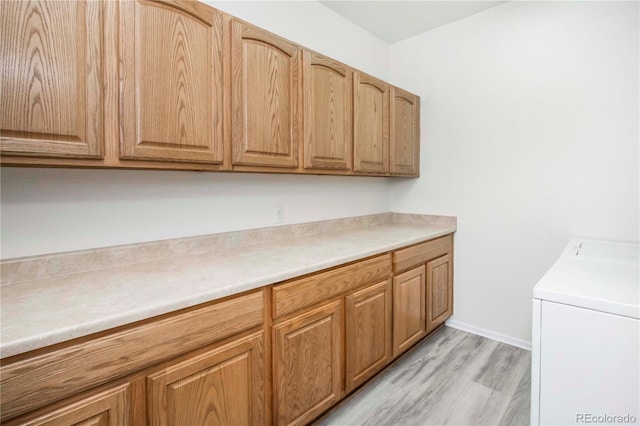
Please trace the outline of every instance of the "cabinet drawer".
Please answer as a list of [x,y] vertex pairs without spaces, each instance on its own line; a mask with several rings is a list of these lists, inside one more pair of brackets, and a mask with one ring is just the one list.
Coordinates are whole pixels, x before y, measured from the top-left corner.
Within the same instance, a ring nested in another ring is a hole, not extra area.
[[349,265],[312,275],[308,277],[291,281],[273,288],[273,317],[278,318],[339,295],[366,284],[382,281],[390,277],[391,273],[390,255],[386,254]]
[[449,235],[432,240],[404,249],[393,252],[393,267],[394,273],[402,271],[427,262],[433,259],[441,256],[452,251],[453,247],[453,235]]
[[90,340],[84,341],[30,358],[3,365],[0,369],[0,382],[2,389],[2,399],[1,408],[3,420],[29,411],[154,364],[174,357],[262,324],[264,320],[264,303],[263,290],[148,322]]

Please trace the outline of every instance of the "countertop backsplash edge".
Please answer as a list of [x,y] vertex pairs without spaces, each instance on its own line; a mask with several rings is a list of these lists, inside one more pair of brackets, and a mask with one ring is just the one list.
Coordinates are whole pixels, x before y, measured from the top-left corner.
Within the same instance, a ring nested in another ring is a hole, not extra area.
[[8,259],[0,261],[0,285],[4,285],[77,273],[94,271],[175,257],[198,254],[270,242],[282,241],[294,238],[315,236],[324,233],[392,223],[392,212],[369,215],[252,229],[130,244],[18,258]]

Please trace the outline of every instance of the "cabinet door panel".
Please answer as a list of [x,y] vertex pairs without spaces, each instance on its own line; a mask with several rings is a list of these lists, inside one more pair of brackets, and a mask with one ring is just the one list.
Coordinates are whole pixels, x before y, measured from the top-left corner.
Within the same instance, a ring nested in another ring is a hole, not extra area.
[[121,45],[122,123],[121,158],[212,163],[223,163],[223,85],[222,62],[222,14],[207,6],[199,4],[189,7],[171,3],[163,3],[138,0],[121,2]]
[[347,296],[345,300],[346,358],[345,374],[346,380],[346,392],[350,392],[383,368],[391,358],[391,338],[392,334],[391,301],[391,279],[369,287]]
[[424,265],[396,276],[393,281],[393,356],[396,357],[405,351],[425,335],[425,267]]
[[3,59],[0,66],[0,147],[3,154],[54,157],[101,158],[103,154],[104,137],[103,126],[103,63],[102,59],[103,5],[97,1],[4,1],[0,2],[0,52]]
[[315,53],[305,51],[303,61],[304,115],[304,167],[309,168],[343,170],[350,170],[352,162],[352,72],[347,66]]
[[391,88],[391,123],[390,146],[390,174],[395,175],[418,176],[419,172],[419,97],[403,90],[393,87]]
[[338,300],[284,322],[274,327],[274,352],[273,363],[275,418],[277,425],[301,425],[305,424],[334,404],[341,396],[343,372],[341,363],[342,349],[342,303]]
[[265,423],[264,386],[264,336],[260,332],[178,363],[148,377],[147,382],[150,423],[154,425],[244,425]]
[[232,23],[232,120],[233,164],[281,167],[298,167],[299,124],[299,52],[297,46],[268,32],[235,20]]
[[354,77],[354,171],[375,174],[384,174],[388,173],[389,131],[389,85],[382,81],[361,73],[355,72]]
[[428,333],[436,328],[452,315],[453,307],[452,263],[450,254],[446,255],[428,262],[426,266],[427,280],[427,298],[426,300],[427,306],[426,328]]
[[122,385],[87,397],[51,412],[27,421],[19,421],[15,424],[27,425],[56,426],[76,425],[89,426],[128,426],[130,417],[129,413],[130,401],[129,385]]

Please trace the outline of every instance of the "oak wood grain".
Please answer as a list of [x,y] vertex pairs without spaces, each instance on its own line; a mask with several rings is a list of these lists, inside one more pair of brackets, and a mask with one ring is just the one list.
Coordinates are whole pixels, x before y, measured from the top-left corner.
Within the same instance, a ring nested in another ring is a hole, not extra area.
[[271,33],[233,18],[231,25],[232,73],[231,96],[233,165],[245,165],[296,168],[298,164],[300,107],[300,55],[298,46]]
[[387,280],[358,291],[345,297],[345,392],[350,392],[380,371],[391,360],[392,352],[392,280]]
[[122,136],[121,143],[121,158],[166,161],[222,164],[224,159],[223,146],[223,55],[222,14],[203,4],[198,3],[136,0],[121,3],[121,24],[120,28]]
[[303,57],[303,89],[304,103],[303,116],[304,142],[303,146],[304,156],[304,168],[309,169],[326,169],[349,170],[352,166],[352,70],[347,66],[320,54],[305,50]]
[[356,71],[353,78],[354,90],[354,131],[353,138],[354,172],[381,175],[387,174],[389,169],[389,112],[390,86],[383,81],[363,73]]
[[171,363],[147,377],[147,399],[150,415],[149,424],[154,425],[262,425],[267,423],[265,415],[264,349],[264,332],[260,331],[222,346],[213,348],[206,352],[177,363]]
[[452,251],[453,249],[453,235],[450,234],[445,236],[422,243],[403,249],[395,251],[392,256],[394,273],[403,271],[417,265],[424,264],[429,261]]
[[86,397],[81,400],[37,417],[26,421],[20,421],[19,424],[25,426],[57,426],[68,425],[97,426],[128,426],[130,423],[129,409],[131,396],[129,390],[129,384],[124,384]]
[[338,401],[342,395],[343,370],[342,365],[343,339],[342,300],[336,300],[277,325],[273,329],[274,352],[273,359],[274,391],[274,416],[276,425],[304,425]]
[[453,305],[453,283],[452,281],[453,267],[450,253],[426,263],[426,329],[428,333],[433,330],[443,323],[452,315]]
[[3,154],[50,157],[87,158],[101,158],[104,150],[103,106],[103,69],[102,48],[103,26],[103,3],[98,1],[53,2],[33,0],[29,1],[0,1],[0,55],[3,59],[0,65],[0,149]]
[[263,290],[195,309],[113,333],[100,338],[83,342],[12,363],[4,363],[0,368],[0,384],[2,388],[1,412],[3,418],[10,418],[132,372],[262,324],[264,320],[264,309]]
[[381,281],[390,277],[391,273],[390,256],[386,254],[372,258],[311,275],[305,278],[292,280],[286,283],[274,286],[272,290],[273,298],[273,318],[277,319],[294,312],[348,292],[364,285]]
[[420,118],[420,99],[418,96],[393,86],[391,88],[391,97],[390,120],[391,124],[390,141],[390,175],[419,177],[420,151],[420,128],[419,124]]
[[419,340],[426,335],[425,324],[425,266],[423,265],[398,275],[393,278],[393,357],[395,358],[415,344]]

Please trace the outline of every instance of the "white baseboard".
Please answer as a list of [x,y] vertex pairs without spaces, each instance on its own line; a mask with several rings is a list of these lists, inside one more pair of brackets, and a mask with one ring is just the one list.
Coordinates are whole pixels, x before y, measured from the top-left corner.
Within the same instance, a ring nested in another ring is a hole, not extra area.
[[486,329],[478,327],[474,325],[458,321],[453,319],[448,319],[445,324],[450,327],[454,328],[484,337],[528,350],[531,351],[531,342]]

